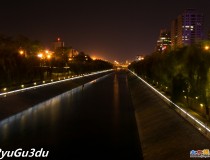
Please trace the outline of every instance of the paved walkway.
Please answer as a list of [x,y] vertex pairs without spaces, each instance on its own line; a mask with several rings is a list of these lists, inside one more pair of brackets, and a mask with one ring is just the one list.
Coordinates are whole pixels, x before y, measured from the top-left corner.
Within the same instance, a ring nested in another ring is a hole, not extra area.
[[183,160],[190,159],[190,150],[197,150],[210,149],[210,141],[205,137],[196,129],[189,123],[185,119],[180,116],[172,109],[156,94],[138,79],[134,75],[129,75],[129,84],[133,101],[135,107],[135,111],[136,117],[141,143],[143,154],[145,160],[168,160],[166,159],[175,160]]

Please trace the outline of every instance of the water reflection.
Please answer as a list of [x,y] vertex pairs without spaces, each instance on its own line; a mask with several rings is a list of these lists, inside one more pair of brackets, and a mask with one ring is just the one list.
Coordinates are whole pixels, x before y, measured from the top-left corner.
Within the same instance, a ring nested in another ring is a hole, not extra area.
[[2,144],[5,142],[10,141],[15,137],[19,135],[27,135],[28,132],[33,133],[34,131],[39,132],[39,128],[45,127],[49,127],[50,133],[56,130],[56,126],[58,126],[60,121],[63,117],[67,113],[75,106],[71,106],[71,101],[72,101],[78,98],[79,99],[81,95],[81,92],[103,79],[109,75],[107,75],[102,77],[88,83],[84,85],[78,87],[62,94],[46,101],[42,103],[36,105],[26,110],[1,121],[0,122],[0,143]]
[[115,74],[114,79],[114,87],[113,85],[114,92],[114,96],[113,94],[114,98],[113,96],[114,102],[113,100],[114,106],[114,116],[115,114],[114,119],[114,125],[117,126],[119,122],[119,109],[120,111],[119,106],[119,84],[117,74]]

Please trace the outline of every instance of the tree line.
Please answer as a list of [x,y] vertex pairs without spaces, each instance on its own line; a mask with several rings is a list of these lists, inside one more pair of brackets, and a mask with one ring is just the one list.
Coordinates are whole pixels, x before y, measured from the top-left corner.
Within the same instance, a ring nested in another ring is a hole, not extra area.
[[210,79],[209,75],[210,61],[210,52],[202,47],[197,45],[187,46],[175,50],[162,53],[156,52],[152,54],[147,56],[141,61],[136,61],[131,64],[129,68],[158,88],[171,98],[172,101],[182,104],[186,107],[190,107],[195,106],[191,109],[199,110],[200,106],[201,107],[205,108],[204,113],[208,119],[209,114],[209,110],[210,94]]
[[83,74],[84,73],[102,70],[109,69],[113,67],[111,63],[101,60],[92,60],[90,56],[82,52],[75,56],[70,61],[68,57],[68,48],[57,48],[54,52],[52,58],[48,60],[46,59],[41,59],[36,55],[41,51],[45,49],[42,43],[36,40],[32,40],[26,37],[21,35],[13,37],[11,37],[1,34],[0,37],[0,88],[7,87],[13,87],[18,86],[21,84],[27,84],[32,83],[35,81],[41,81],[53,78],[57,75],[58,76],[63,75]]

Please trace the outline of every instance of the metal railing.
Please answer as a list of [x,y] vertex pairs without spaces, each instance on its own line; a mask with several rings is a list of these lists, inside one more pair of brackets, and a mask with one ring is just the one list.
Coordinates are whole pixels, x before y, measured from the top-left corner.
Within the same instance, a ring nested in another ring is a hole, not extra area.
[[24,91],[33,89],[41,87],[55,84],[60,83],[67,81],[68,81],[81,78],[94,75],[107,72],[114,70],[112,69],[108,69],[110,70],[106,70],[94,72],[92,73],[79,75],[71,77],[69,76],[61,78],[56,79],[52,79],[50,82],[46,83],[46,81],[43,81],[42,84],[38,84],[35,82],[34,81],[33,86],[24,87],[24,84],[23,86],[22,84],[20,89],[13,90],[11,91],[7,91],[7,88],[4,88],[2,93],[0,93],[0,96],[5,96],[10,94]]
[[199,119],[196,118],[191,114],[176,104],[163,94],[160,92],[147,82],[135,73],[133,71],[129,70],[129,71],[139,79],[150,88],[157,94],[161,97],[160,98],[164,100],[167,104],[172,105],[175,111],[190,123],[195,127],[209,139],[210,139],[210,128],[209,128],[207,123],[199,120]]

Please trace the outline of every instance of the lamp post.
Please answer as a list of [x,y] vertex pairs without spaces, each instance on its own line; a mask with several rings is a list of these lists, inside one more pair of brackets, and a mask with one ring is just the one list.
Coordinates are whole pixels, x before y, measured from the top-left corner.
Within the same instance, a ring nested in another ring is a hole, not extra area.
[[210,46],[209,45],[205,45],[204,48],[206,51],[210,50]]
[[38,53],[37,57],[40,59],[40,67],[42,67],[42,63],[43,55],[42,53]]
[[21,49],[18,51],[21,56],[26,57],[27,57],[26,52],[25,50]]

